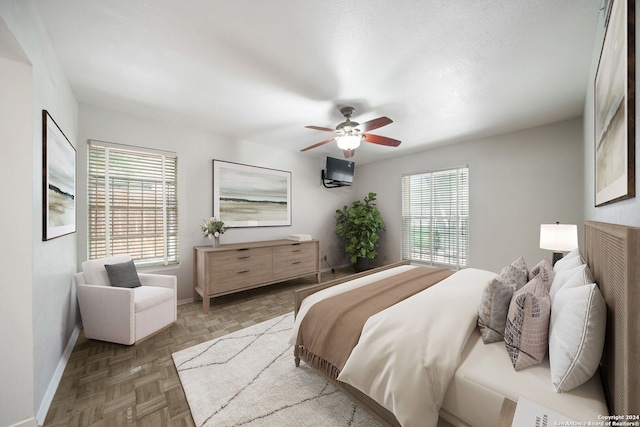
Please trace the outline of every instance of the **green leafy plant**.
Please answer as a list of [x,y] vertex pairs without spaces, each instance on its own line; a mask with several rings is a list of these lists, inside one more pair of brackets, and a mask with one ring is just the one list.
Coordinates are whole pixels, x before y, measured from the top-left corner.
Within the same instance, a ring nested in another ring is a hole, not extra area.
[[336,232],[340,237],[345,238],[345,250],[350,257],[351,264],[355,264],[359,258],[368,259],[372,259],[376,258],[379,238],[378,230],[384,230],[385,226],[379,211],[374,202],[376,199],[376,193],[371,192],[362,201],[358,200],[354,201],[350,207],[345,205],[341,210],[336,210],[337,215]]

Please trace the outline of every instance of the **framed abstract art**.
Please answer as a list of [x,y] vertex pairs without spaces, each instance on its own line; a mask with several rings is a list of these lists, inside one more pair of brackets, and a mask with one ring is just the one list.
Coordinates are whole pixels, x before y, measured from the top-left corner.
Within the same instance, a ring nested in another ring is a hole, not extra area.
[[42,138],[43,150],[43,166],[42,170],[43,186],[43,240],[49,240],[67,234],[74,233],[76,229],[76,150],[47,111],[43,110],[42,114],[43,124],[43,134]]
[[291,222],[291,172],[265,168],[229,162],[213,160],[213,206],[214,216],[224,222],[229,227],[290,226]]
[[596,74],[594,91],[595,157],[595,207],[634,197],[635,191],[635,0],[613,0],[609,12],[603,45]]

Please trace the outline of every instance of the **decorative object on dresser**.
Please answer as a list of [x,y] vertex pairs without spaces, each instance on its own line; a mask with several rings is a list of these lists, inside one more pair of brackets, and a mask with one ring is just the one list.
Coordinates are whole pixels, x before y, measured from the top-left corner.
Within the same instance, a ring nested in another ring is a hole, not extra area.
[[307,234],[290,234],[288,238],[289,240],[300,241],[307,241],[312,240],[311,235]]
[[213,216],[226,223],[228,227],[286,226],[290,226],[292,217],[291,202],[291,172],[246,165],[217,160],[213,160]]
[[554,266],[556,262],[562,258],[563,254],[562,252],[568,252],[573,250],[578,247],[577,225],[571,224],[561,224],[557,222],[554,224],[541,224],[540,229],[540,248],[553,251],[553,256],[552,263]]
[[204,237],[211,239],[213,247],[219,247],[220,237],[226,230],[225,224],[221,221],[215,218],[216,217],[211,217],[208,221],[203,219],[203,224],[201,225],[201,229],[203,233]]
[[263,241],[220,245],[217,249],[210,246],[200,246],[194,247],[194,301],[203,299],[203,312],[207,314],[210,304],[210,298],[259,287],[299,277],[315,274],[317,283],[321,281],[320,266],[320,249],[318,240],[299,241],[283,240]]

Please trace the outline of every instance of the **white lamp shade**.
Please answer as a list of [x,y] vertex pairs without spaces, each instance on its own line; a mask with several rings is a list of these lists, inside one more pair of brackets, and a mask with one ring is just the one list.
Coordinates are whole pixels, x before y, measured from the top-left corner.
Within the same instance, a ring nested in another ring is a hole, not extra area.
[[345,150],[352,150],[357,148],[360,144],[362,136],[358,135],[349,134],[339,137],[337,140],[337,144],[340,149]]
[[540,248],[543,249],[559,252],[568,252],[578,247],[577,229],[577,225],[573,224],[542,224],[540,227]]

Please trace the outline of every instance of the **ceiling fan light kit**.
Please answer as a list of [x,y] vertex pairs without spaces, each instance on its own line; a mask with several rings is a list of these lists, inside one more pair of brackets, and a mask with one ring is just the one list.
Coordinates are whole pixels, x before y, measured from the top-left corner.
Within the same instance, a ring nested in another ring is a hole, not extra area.
[[353,156],[355,149],[359,147],[362,141],[380,145],[396,147],[400,145],[401,141],[378,135],[365,133],[392,123],[393,121],[387,117],[381,117],[365,122],[361,124],[350,119],[354,111],[353,107],[346,106],[340,110],[346,120],[336,126],[335,130],[329,128],[314,126],[306,126],[306,128],[335,133],[338,135],[310,146],[303,149],[300,151],[306,151],[323,145],[335,140],[338,146],[343,151],[345,159]]
[[338,147],[343,150],[354,150],[360,146],[362,135],[350,133],[343,136],[337,137],[336,140]]

